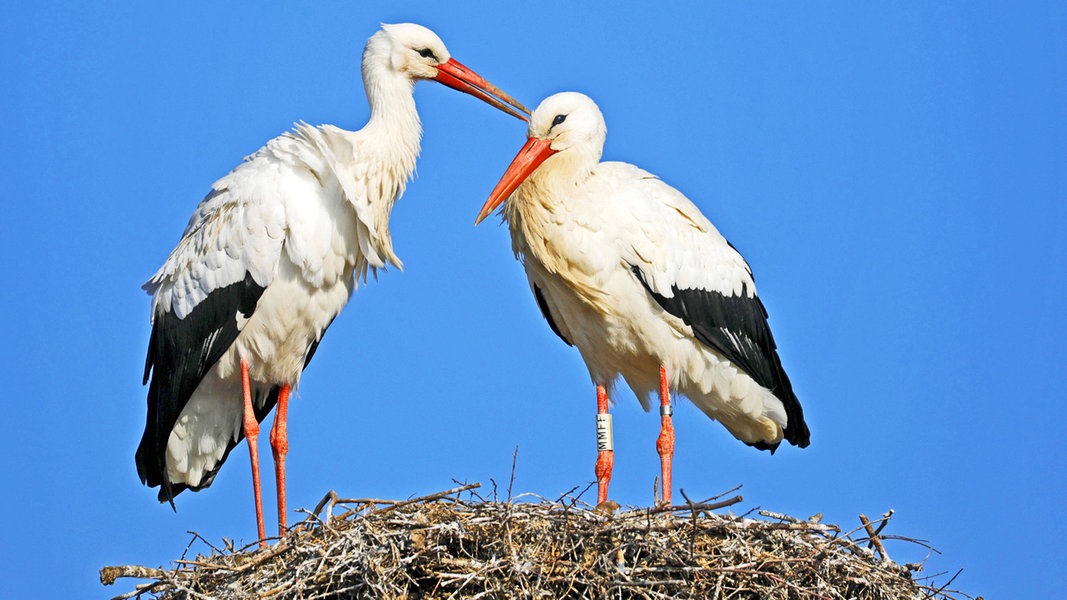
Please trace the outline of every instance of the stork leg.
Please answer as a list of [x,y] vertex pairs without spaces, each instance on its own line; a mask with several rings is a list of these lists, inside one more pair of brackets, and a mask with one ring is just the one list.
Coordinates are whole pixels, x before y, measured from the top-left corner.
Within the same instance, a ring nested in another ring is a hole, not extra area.
[[597,440],[598,456],[595,469],[598,485],[598,505],[606,501],[614,462],[612,426],[607,393],[603,386],[597,384]]
[[273,427],[271,431],[270,438],[275,465],[278,505],[278,520],[279,536],[285,536],[287,523],[286,498],[285,462],[288,451],[287,428],[287,416],[290,384],[283,384],[279,390]]
[[660,400],[661,428],[656,445],[661,460],[662,502],[667,505],[671,505],[672,489],[672,463],[675,441],[675,434],[672,422],[672,413],[666,369],[660,366]]
[[252,404],[251,388],[247,363],[242,359],[241,364],[241,371],[244,407],[243,414],[243,428],[250,455],[254,496],[257,521],[258,535],[261,547],[266,547],[259,468],[258,447],[259,424],[255,416]]

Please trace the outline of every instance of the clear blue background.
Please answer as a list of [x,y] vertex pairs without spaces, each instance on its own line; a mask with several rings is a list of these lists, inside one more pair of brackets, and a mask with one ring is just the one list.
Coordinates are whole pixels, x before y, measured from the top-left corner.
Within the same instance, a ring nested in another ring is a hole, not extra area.
[[[858,515],[897,511],[887,533],[926,539],[944,554],[929,557],[926,573],[963,571],[952,587],[988,597],[1054,597],[1067,580],[1064,459],[1067,251],[1067,3],[699,3],[699,7],[569,1],[530,4],[339,2],[295,6],[246,2],[171,9],[129,4],[6,3],[0,10],[2,325],[5,396],[0,421],[1,597],[102,597],[130,590],[134,581],[102,589],[96,570],[110,564],[170,565],[196,532],[215,543],[255,537],[246,453],[242,444],[208,492],[180,495],[176,514],[139,483],[132,460],[146,413],[141,379],[150,302],[139,288],[167,256],[207,186],[296,120],[360,128],[368,115],[358,69],[361,47],[381,22],[417,21],[437,31],[457,58],[532,107],[554,91],[580,90],[597,99],[610,126],[605,158],[638,163],[689,195],[748,258],[812,430],[810,449],[782,448],[774,457],[743,446],[684,402],[677,412],[676,484],[698,499],[744,484],[745,504],[855,526]],[[553,498],[593,479],[595,393],[577,353],[560,342],[543,322],[497,217],[474,229],[476,211],[524,139],[523,124],[456,92],[425,82],[415,91],[425,130],[418,175],[393,213],[393,237],[406,271],[391,270],[361,289],[328,333],[291,409],[290,504],[310,508],[331,488],[344,495],[401,498],[445,490],[455,479],[507,486],[514,447],[519,449],[514,489]],[[624,504],[649,505],[659,464],[653,446],[659,422],[623,390],[616,410],[616,470],[611,495]],[[900,562],[925,559],[924,548],[894,542],[888,552]],[[267,514],[273,513],[273,485],[267,477]]]

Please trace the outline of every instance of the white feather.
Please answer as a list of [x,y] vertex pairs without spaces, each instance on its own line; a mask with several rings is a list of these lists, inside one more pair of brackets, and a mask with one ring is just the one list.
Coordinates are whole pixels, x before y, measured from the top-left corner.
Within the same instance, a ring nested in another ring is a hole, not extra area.
[[240,361],[247,362],[253,387],[263,392],[282,382],[297,388],[308,350],[346,304],[359,279],[390,264],[399,268],[403,265],[394,252],[388,226],[393,203],[401,195],[418,158],[421,129],[412,94],[413,74],[396,69],[396,35],[410,36],[405,44],[436,48],[436,54],[448,60],[448,53],[435,34],[417,25],[390,26],[371,38],[363,55],[364,79],[371,105],[371,118],[361,131],[352,132],[328,125],[315,127],[299,122],[293,131],[274,138],[216,183],[194,212],[178,245],[143,289],[153,295],[153,319],[169,311],[184,319],[215,291],[241,281],[248,275],[265,289],[250,319],[236,314],[239,337],[210,370],[190,397],[168,439],[166,464],[170,480],[196,487],[215,466],[241,426],[242,404]]
[[[561,333],[578,348],[594,382],[610,389],[617,377],[623,377],[647,411],[658,388],[660,366],[666,367],[671,387],[694,402],[706,415],[723,423],[732,434],[745,442],[779,442],[788,423],[783,403],[719,353],[695,339],[689,325],[661,309],[630,269],[638,266],[652,291],[669,299],[675,295],[673,288],[711,291],[730,296],[756,296],[750,268],[705,216],[684,195],[644,170],[621,162],[598,162],[606,131],[601,114],[591,100],[579,94],[565,93],[547,98],[531,117],[530,136],[550,140],[555,153],[545,160],[508,199],[503,213],[511,228],[513,247],[533,287],[540,288]],[[565,119],[554,123],[556,115],[565,115]]]

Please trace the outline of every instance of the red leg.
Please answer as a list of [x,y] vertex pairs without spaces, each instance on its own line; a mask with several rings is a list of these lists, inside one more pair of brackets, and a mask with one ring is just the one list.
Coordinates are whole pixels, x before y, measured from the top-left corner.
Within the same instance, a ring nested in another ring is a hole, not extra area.
[[289,384],[283,384],[279,391],[273,427],[270,436],[270,441],[273,453],[277,486],[278,508],[278,520],[279,536],[285,536],[287,519],[286,504],[285,460],[288,452],[287,427],[287,416],[290,388]]
[[672,491],[672,460],[674,451],[675,435],[671,416],[673,411],[671,406],[666,368],[660,367],[661,430],[656,445],[661,460],[662,502],[667,505],[671,505]]
[[258,438],[260,427],[253,410],[250,383],[247,363],[241,360],[241,369],[244,407],[243,414],[243,428],[249,450],[252,472],[253,487],[259,540],[261,547],[266,547],[260,480],[258,453]]
[[608,490],[613,467],[613,437],[607,392],[603,386],[597,385],[597,403],[598,407],[597,420],[597,440],[598,456],[595,469],[598,485],[598,504],[602,503],[607,500]]

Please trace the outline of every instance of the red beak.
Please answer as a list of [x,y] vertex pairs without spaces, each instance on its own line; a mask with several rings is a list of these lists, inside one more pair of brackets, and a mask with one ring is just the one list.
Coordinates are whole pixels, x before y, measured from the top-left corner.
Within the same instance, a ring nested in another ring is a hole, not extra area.
[[529,109],[477,74],[454,59],[450,59],[438,65],[438,74],[435,79],[439,82],[454,89],[470,94],[499,109],[517,118],[528,121]]
[[549,140],[530,137],[518,154],[511,163],[483,206],[475,222],[476,226],[516,190],[522,183],[531,174],[550,156],[556,152],[551,147]]

